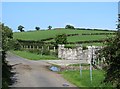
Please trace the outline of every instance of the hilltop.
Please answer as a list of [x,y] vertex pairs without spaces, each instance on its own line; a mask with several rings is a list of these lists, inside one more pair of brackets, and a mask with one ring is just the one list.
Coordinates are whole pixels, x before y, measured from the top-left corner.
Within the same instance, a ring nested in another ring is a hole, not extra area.
[[56,28],[57,29],[47,30],[32,31],[22,32],[14,32],[13,37],[15,38],[13,39],[26,40],[40,41],[41,40],[47,42],[54,42],[54,37],[55,39],[56,35],[63,34],[63,33],[67,35],[67,38],[68,42],[74,42],[85,41],[100,40],[106,39],[106,38],[114,36],[115,31],[114,33],[114,31],[100,30],[94,30],[90,29],[88,30],[80,29],[78,30],[74,29],[76,30],[72,29]]

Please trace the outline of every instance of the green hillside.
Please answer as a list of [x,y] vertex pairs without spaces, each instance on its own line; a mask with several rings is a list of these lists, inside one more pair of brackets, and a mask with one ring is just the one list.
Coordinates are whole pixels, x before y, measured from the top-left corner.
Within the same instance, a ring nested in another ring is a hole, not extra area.
[[[97,40],[101,40],[109,37],[113,37],[115,35],[82,35],[78,36],[73,36],[67,37],[67,41],[69,42],[73,42],[84,41]],[[50,41],[54,42],[56,40],[53,39],[46,42],[52,42]]]
[[[51,30],[43,30],[35,31],[21,32],[15,32],[13,35],[14,39],[27,40],[32,40],[36,41],[50,38],[55,38],[56,36],[56,35],[65,33],[65,34],[69,35],[67,34],[78,34],[74,36],[68,36],[67,38],[68,42],[76,42],[83,41],[98,40],[102,40],[107,38],[110,37],[114,36],[113,34],[111,35],[104,35],[106,34],[98,35],[82,35],[84,34],[99,33],[115,33],[112,31],[106,31],[102,30],[104,31],[90,30],[79,30],[65,29],[56,29],[58,30],[53,29]],[[52,40],[48,40],[45,42],[54,42],[54,39],[50,39]],[[93,44],[97,44],[99,43],[95,43]]]

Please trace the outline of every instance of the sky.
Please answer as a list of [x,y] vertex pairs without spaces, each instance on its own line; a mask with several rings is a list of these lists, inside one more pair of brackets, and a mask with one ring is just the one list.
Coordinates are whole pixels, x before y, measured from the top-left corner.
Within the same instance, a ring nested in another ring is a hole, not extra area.
[[2,2],[2,22],[6,25],[10,27],[13,31],[17,31],[17,27],[20,25],[24,26],[25,27],[25,31],[30,30],[34,30],[36,26],[38,26],[42,29],[48,29],[46,28],[50,25],[54,28],[66,27],[64,26],[68,24],[75,26],[73,27],[86,28],[92,28],[116,30],[116,25],[118,10],[118,3],[116,2]]

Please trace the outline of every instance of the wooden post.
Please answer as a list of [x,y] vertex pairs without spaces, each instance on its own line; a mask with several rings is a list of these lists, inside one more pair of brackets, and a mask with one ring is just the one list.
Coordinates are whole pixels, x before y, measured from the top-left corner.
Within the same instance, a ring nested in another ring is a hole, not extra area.
[[41,52],[41,57],[43,53],[43,47],[42,45]]

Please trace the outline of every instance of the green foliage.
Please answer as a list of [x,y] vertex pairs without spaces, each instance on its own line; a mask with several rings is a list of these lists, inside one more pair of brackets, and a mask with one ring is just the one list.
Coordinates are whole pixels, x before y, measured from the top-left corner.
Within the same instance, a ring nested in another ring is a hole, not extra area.
[[109,83],[107,82],[111,82],[114,86],[115,84],[117,88],[120,88],[120,34],[118,31],[118,33],[115,37],[107,39],[106,41],[106,45],[108,45],[102,49],[101,52],[101,56],[105,58],[106,68],[106,73],[107,71],[104,82]]
[[66,44],[67,42],[67,38],[66,34],[60,34],[62,35],[57,35],[55,39],[55,45],[57,48],[58,44]]
[[13,39],[9,39],[8,43],[7,44],[8,48],[9,46],[9,50],[13,49],[14,50],[20,50],[21,49],[21,45],[20,44],[17,40]]
[[10,39],[11,39],[13,34],[11,29],[7,26],[3,26],[5,25],[0,23],[0,31],[2,34],[2,51],[0,51],[0,54],[2,54],[2,87],[3,89],[6,88],[10,85],[12,81],[10,77],[11,77],[11,71],[12,67],[8,65],[7,61],[5,60],[6,56],[6,51],[10,49],[9,48],[8,43]]
[[66,25],[65,28],[66,29],[75,29],[74,26],[70,25]]
[[5,52],[6,51],[9,49],[8,43],[9,41],[13,36],[13,34],[11,28],[7,27],[9,26],[4,26],[4,24],[0,24],[0,25],[2,28],[1,30],[0,28],[0,32],[2,32],[2,48]]
[[49,25],[48,28],[48,30],[51,30],[52,26]]
[[[73,30],[67,29],[61,28],[63,29],[58,30],[60,29],[56,30],[44,30],[44,31],[42,30],[30,32],[16,32],[12,35],[14,35],[14,39],[27,40],[27,41],[29,40],[34,41],[38,41],[43,40],[45,42],[55,42],[55,40],[54,40],[56,36],[56,35],[63,34],[69,35],[72,34],[79,34],[75,36],[70,35],[72,36],[67,36],[67,42],[71,42],[75,43],[81,41],[86,41],[99,40],[107,38],[107,36],[105,35],[81,35],[83,34],[94,33],[92,34],[97,33],[115,33],[111,31],[103,31],[105,30],[101,31],[87,30]],[[94,44],[97,45],[102,45],[102,43],[98,42],[96,43],[94,42],[90,42],[94,45]],[[108,35],[108,37],[112,37],[115,35]],[[89,45],[90,43],[89,44],[87,43],[84,45]],[[31,42],[28,43],[31,44]]]
[[20,32],[24,32],[23,28],[25,28],[21,25],[19,25],[18,28],[19,31],[20,29]]
[[37,31],[40,30],[40,27],[35,27],[35,28]]
[[89,49],[85,46],[81,47],[84,49],[82,50],[86,50]]
[[42,50],[41,51],[42,55],[50,55],[50,50],[49,50],[47,45],[44,45]]
[[[60,29],[60,30],[44,30],[44,31],[43,30],[39,30],[39,31],[32,31],[32,32],[22,32],[21,34],[20,32],[14,32],[13,37],[14,37],[14,39],[21,39],[21,40],[34,40],[35,41],[36,40],[37,41],[37,40],[47,39],[47,38],[55,38],[56,37],[56,35],[59,35],[59,34],[66,34],[67,35],[67,34],[79,34],[78,36],[69,36],[68,38],[71,37],[70,40],[72,37],[76,37],[75,39],[80,39],[80,40],[77,40],[77,41],[80,41],[81,40],[81,37],[85,39],[86,37],[84,35],[81,34],[85,34],[85,33],[115,33],[110,31],[105,31],[103,30],[103,31],[94,31],[94,30],[70,30],[70,29],[67,29],[65,30],[65,29]],[[98,38],[98,36],[100,36],[99,38],[102,38],[103,39],[99,34],[97,37],[96,35],[92,35],[92,37],[89,35],[89,36],[87,36],[87,40],[89,38],[89,39]],[[104,38],[106,38],[106,36],[105,35],[103,35]],[[81,35],[80,37],[79,35]],[[53,39],[52,41],[54,41]],[[48,35],[49,34],[49,35]],[[91,38],[90,38],[91,37]],[[74,40],[74,39],[73,39]]]

